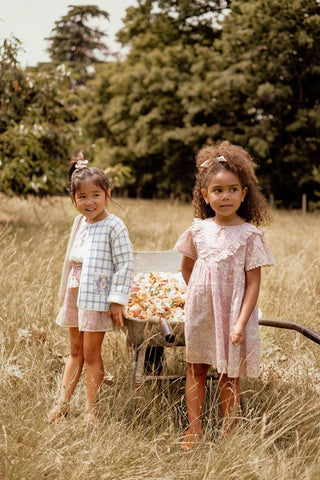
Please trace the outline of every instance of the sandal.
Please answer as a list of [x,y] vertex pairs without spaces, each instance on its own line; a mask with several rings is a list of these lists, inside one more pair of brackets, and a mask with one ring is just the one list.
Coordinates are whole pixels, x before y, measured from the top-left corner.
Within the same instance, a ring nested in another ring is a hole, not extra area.
[[66,402],[57,402],[53,407],[46,415],[46,422],[49,424],[58,423],[62,421],[68,414],[68,403]]
[[85,426],[90,425],[95,426],[99,424],[100,423],[100,419],[98,414],[94,412],[86,412],[83,419],[83,425]]
[[197,442],[201,439],[201,433],[197,433],[193,432],[190,428],[184,432],[184,436],[183,440],[180,444],[180,450],[184,452],[188,452],[193,448],[195,447]]

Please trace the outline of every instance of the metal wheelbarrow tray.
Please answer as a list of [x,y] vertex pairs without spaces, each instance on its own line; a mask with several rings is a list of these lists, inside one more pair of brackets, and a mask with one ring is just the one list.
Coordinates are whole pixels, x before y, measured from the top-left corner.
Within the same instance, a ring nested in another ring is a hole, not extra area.
[[146,320],[128,316],[125,320],[125,325],[127,332],[127,338],[129,342],[137,347],[141,347],[147,341],[149,346],[160,346],[164,347],[185,346],[184,327],[184,322],[181,321],[177,322],[168,322],[163,318],[159,316],[159,320],[153,319]]

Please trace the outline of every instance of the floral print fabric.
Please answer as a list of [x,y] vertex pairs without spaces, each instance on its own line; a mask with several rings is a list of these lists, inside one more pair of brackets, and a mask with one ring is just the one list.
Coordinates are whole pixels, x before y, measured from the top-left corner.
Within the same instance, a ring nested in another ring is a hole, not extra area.
[[245,376],[255,378],[259,377],[260,355],[260,347],[258,317],[258,310],[257,305],[247,323],[246,330],[245,343],[238,346],[233,346],[229,338],[233,327],[238,318],[245,291],[245,272],[258,267],[274,265],[275,261],[264,239],[262,230],[248,223],[232,226],[218,226],[212,217],[204,220],[196,220],[191,227],[182,234],[175,245],[175,249],[184,255],[196,260],[194,266],[187,289],[185,316],[186,361],[190,363],[201,363],[213,365],[220,374],[226,373],[230,378]]

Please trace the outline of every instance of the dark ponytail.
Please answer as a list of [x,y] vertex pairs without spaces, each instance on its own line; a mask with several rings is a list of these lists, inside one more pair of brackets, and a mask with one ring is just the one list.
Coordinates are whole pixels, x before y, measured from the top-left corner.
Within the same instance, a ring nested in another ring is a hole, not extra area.
[[74,173],[76,169],[76,165],[79,160],[82,161],[86,160],[85,159],[84,154],[82,150],[80,150],[73,154],[69,162],[69,183],[71,180],[72,174]]

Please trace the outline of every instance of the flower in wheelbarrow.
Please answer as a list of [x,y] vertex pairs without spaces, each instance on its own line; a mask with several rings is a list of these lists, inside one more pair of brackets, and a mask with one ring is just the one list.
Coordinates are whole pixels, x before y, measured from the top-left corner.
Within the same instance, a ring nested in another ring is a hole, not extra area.
[[131,291],[128,306],[128,313],[133,316],[145,319],[162,316],[169,321],[184,321],[185,287],[184,281],[180,272],[176,273],[162,272],[150,272],[148,273],[139,273],[135,276],[134,285]]
[[139,317],[140,312],[141,314],[141,308],[137,305],[135,304],[131,306],[128,309],[129,316],[130,315],[134,317]]
[[176,307],[184,307],[185,303],[185,299],[181,296],[177,296],[173,298],[171,303],[171,307],[175,308]]

